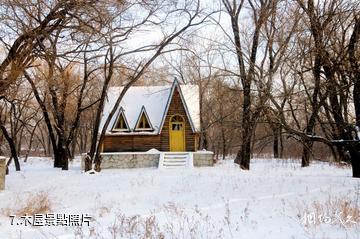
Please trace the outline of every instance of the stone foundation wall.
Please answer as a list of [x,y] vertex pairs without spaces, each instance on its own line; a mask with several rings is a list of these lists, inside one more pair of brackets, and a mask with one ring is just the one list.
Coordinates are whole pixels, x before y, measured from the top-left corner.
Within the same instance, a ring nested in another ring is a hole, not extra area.
[[208,151],[206,152],[195,152],[193,155],[193,159],[194,167],[200,167],[213,166],[214,165],[213,156],[214,155],[213,152]]
[[[129,152],[115,152],[111,153],[110,152],[106,153],[101,153],[102,158],[101,167],[103,169],[117,168],[121,169],[136,168],[146,168],[153,167],[157,168],[159,163],[160,153],[151,153]],[[193,157],[194,167],[201,167],[212,166],[214,165],[213,158],[213,152],[194,152]],[[84,161],[86,154],[83,154],[81,158],[81,168],[83,171],[85,166]]]
[[5,189],[5,182],[6,166],[6,158],[0,156],[0,191]]
[[160,158],[160,154],[141,154],[131,153],[127,153],[125,154],[102,154],[102,160],[101,167],[102,169],[113,168],[139,168],[158,167],[159,159]]
[[[133,168],[141,168],[158,167],[159,160],[160,156],[160,154],[148,154],[132,152],[125,152],[123,153],[102,153],[101,156],[102,156],[101,169],[118,168],[122,169]],[[81,169],[84,170],[85,165],[84,163],[84,159],[85,155],[82,155],[81,165]]]

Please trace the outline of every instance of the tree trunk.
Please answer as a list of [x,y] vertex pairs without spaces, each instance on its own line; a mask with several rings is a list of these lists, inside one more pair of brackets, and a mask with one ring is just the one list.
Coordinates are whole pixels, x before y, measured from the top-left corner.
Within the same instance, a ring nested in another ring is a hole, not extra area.
[[356,18],[353,32],[350,39],[348,49],[349,58],[351,66],[352,74],[351,73],[352,79],[350,79],[354,82],[353,93],[353,100],[355,109],[356,121],[356,125],[359,129],[357,130],[360,130],[360,69],[359,63],[357,55],[357,51],[359,46],[360,32],[360,18]]
[[[312,105],[313,110],[309,120],[307,124],[306,131],[306,135],[313,135],[314,130],[316,121],[316,115],[318,114],[320,107],[323,103],[321,99],[320,103],[314,103],[318,101],[314,95],[313,101],[313,107]],[[301,166],[304,167],[306,167],[310,165],[310,157],[313,145],[313,143],[311,140],[307,139],[303,139],[303,150]],[[319,86],[315,87],[319,90],[317,87]]]
[[62,168],[63,166],[63,159],[64,151],[62,150],[63,142],[63,138],[59,134],[57,141],[57,143],[55,147],[53,147],[54,153],[54,167],[57,168]]
[[251,112],[250,108],[251,104],[251,100],[250,96],[251,92],[250,86],[251,88],[251,82],[247,79],[243,81],[244,87],[243,95],[244,99],[243,106],[243,110],[242,131],[242,138],[243,140],[240,152],[237,155],[236,160],[235,158],[235,163],[240,163],[240,167],[243,169],[248,170],[250,169],[251,145],[252,130],[251,129]]
[[[0,137],[0,146],[3,142],[3,138],[1,134]],[[0,155],[3,155],[3,152],[1,146],[0,147]]]
[[71,143],[71,149],[69,153],[70,153],[70,159],[73,160],[75,156],[76,151],[76,147],[77,141],[76,139],[73,139]]
[[338,145],[336,145],[336,151],[338,155],[337,160],[337,161],[342,162],[340,161],[350,163],[351,161],[351,157],[350,159],[346,152],[347,149],[342,146]]
[[58,137],[58,139],[56,147],[54,149],[54,167],[58,168],[62,168],[62,170],[68,170],[68,168],[69,154],[67,148],[64,144],[64,139],[63,135],[59,134]]
[[[354,84],[353,93],[354,102],[356,117],[356,127],[357,125],[359,132],[360,130],[360,78],[358,78],[357,78]],[[359,76],[360,77],[360,73]]]
[[54,147],[51,140],[51,137],[47,137],[47,141],[46,144],[47,148],[47,152],[46,154],[49,158],[54,152]]
[[208,145],[206,132],[205,129],[202,128],[200,133],[199,148],[200,150],[204,149],[208,149]]
[[252,121],[257,120],[253,118],[251,110],[251,85],[255,76],[255,70],[260,33],[260,29],[265,22],[263,18],[266,11],[264,10],[266,7],[262,2],[259,11],[260,16],[255,17],[255,27],[252,39],[250,56],[248,61],[249,67],[246,71],[243,49],[241,44],[239,24],[239,15],[242,3],[238,7],[234,0],[233,4],[228,1],[223,1],[224,4],[228,13],[231,18],[231,24],[234,37],[235,50],[236,52],[239,70],[239,76],[243,89],[243,93],[242,95],[243,99],[242,132],[242,140],[243,140],[241,148],[236,157],[234,162],[240,164],[241,169],[250,170],[251,142],[253,130]]
[[62,149],[63,153],[62,164],[62,170],[68,170],[69,162],[69,151],[68,149],[63,147]]
[[352,169],[354,179],[355,178],[360,178],[360,153],[359,146],[357,150],[353,145],[349,150],[350,155],[351,159]]
[[282,132],[282,128],[280,128],[280,158],[283,158],[284,147],[283,140]]
[[25,156],[24,162],[27,162],[28,157],[32,147],[33,142],[33,138],[35,134],[35,132],[40,121],[38,121],[33,128],[31,132],[29,142],[28,149]]
[[57,148],[56,151],[54,149],[54,167],[57,168],[61,168],[62,166],[62,157],[61,153]]
[[[16,171],[20,171],[20,165],[17,153],[16,146],[13,140],[10,136],[5,127],[6,126],[1,125],[0,127],[5,138],[8,142],[11,151],[11,155],[14,160],[15,166]],[[9,162],[11,162],[10,159]]]
[[303,145],[303,152],[302,156],[301,167],[308,167],[310,164],[310,160],[311,152],[313,144],[313,142],[309,140],[305,140],[304,144]]
[[279,132],[279,128],[277,127],[273,129],[273,157],[275,158],[279,158],[279,137],[280,133]]
[[[14,138],[14,142],[18,143],[17,144],[17,155],[21,156],[19,155],[21,155],[22,141],[21,139],[23,138],[24,127],[21,127],[21,128],[20,132],[16,135],[17,136],[12,138]],[[18,140],[19,139],[21,140]]]
[[226,141],[225,130],[223,126],[223,122],[221,120],[221,132],[222,138],[221,136],[222,140],[222,160],[225,160],[227,149],[227,145]]
[[199,148],[200,150],[205,149],[207,149],[207,147],[206,130],[204,126],[204,122],[203,105],[204,91],[203,89],[202,82],[200,79],[199,84],[199,91],[200,95],[199,102],[200,122],[200,137]]
[[241,146],[241,150],[238,153],[235,160],[240,161],[240,168],[245,170],[249,170],[250,168],[251,147],[251,141],[250,139],[248,140],[244,140]]

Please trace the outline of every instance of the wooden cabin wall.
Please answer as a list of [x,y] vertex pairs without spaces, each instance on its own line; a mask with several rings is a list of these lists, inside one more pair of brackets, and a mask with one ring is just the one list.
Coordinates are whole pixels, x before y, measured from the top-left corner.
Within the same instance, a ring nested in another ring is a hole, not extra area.
[[153,148],[159,149],[161,147],[160,140],[160,136],[158,135],[150,135],[152,136],[146,135],[126,135],[124,136],[105,136],[105,138],[103,144],[103,151],[106,152],[135,152],[139,151],[142,152],[147,151]]
[[162,145],[161,151],[169,151],[170,140],[169,135],[169,125],[171,116],[175,115],[176,114],[181,115],[185,120],[185,137],[186,151],[195,151],[195,135],[192,131],[190,123],[188,118],[187,118],[185,109],[182,103],[179,91],[175,88],[171,102],[166,116],[164,125],[161,134],[161,147]]

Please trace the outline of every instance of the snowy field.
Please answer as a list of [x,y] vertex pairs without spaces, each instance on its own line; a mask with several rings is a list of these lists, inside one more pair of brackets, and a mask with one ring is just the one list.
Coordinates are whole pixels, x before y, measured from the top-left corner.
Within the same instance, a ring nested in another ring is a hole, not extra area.
[[[22,172],[14,172],[12,168],[10,174],[6,179],[6,190],[0,193],[0,238],[161,238],[272,238],[276,239],[287,238],[360,238],[360,220],[359,216],[360,194],[360,180],[351,178],[351,169],[338,167],[327,163],[315,162],[308,168],[300,168],[298,161],[284,160],[253,159],[250,171],[243,171],[234,165],[231,160],[219,163],[215,167],[186,170],[133,169],[125,170],[104,170],[100,173],[92,175],[81,173],[79,159],[71,163],[69,172],[52,168],[52,161],[45,158],[30,158],[27,164],[22,163]],[[63,214],[67,215],[86,214],[91,215],[90,225],[81,227],[67,226],[30,226],[18,225],[22,212]],[[11,214],[18,214],[11,226]]]

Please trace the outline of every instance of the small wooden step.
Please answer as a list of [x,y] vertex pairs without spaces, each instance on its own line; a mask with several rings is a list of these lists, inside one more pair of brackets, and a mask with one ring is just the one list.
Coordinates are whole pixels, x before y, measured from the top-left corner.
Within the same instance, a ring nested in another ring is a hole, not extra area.
[[159,164],[159,168],[172,168],[170,169],[183,168],[192,167],[192,159],[191,161],[192,157],[189,152],[165,152],[161,154]]

